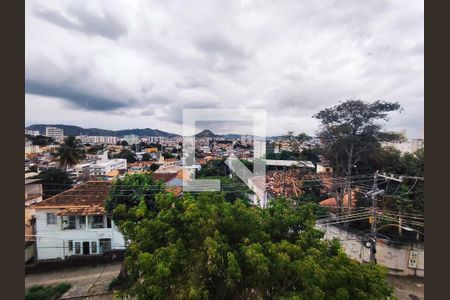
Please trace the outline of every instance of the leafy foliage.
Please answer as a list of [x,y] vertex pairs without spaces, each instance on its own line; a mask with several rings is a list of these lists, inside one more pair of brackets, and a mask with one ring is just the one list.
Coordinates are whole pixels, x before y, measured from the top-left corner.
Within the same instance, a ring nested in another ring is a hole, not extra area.
[[58,150],[59,160],[60,164],[63,165],[66,171],[68,166],[76,165],[85,155],[81,141],[74,136],[69,136],[63,140],[64,142]]
[[332,163],[335,170],[340,174],[348,176],[352,174],[355,164],[361,162],[369,154],[380,149],[380,143],[386,141],[397,141],[401,139],[401,135],[393,132],[386,132],[382,131],[383,127],[379,122],[388,120],[388,113],[400,110],[400,105],[395,102],[376,101],[372,103],[367,103],[360,100],[348,100],[333,107],[325,109],[314,115],[314,118],[319,119],[322,125],[321,131],[319,135],[324,145],[325,153]]
[[41,181],[43,188],[44,199],[57,194],[72,187],[73,180],[69,178],[68,174],[63,170],[55,168],[51,168],[46,170],[44,170],[33,178],[41,179]]
[[100,152],[103,152],[105,147],[104,144],[95,144],[91,146],[86,150],[86,153],[92,154],[96,154]]
[[173,154],[168,152],[164,152],[163,154],[162,152],[162,157],[163,155],[164,159],[174,158],[177,157]]
[[142,161],[150,161],[151,157],[149,153],[144,153],[142,156]]
[[197,172],[197,176],[201,177],[218,176],[222,177],[223,176],[227,176],[229,175],[229,171],[224,159],[215,159],[209,161]]
[[127,163],[133,163],[137,161],[134,152],[128,149],[123,148],[118,154],[113,155],[114,158],[119,158],[126,159],[127,161]]
[[[109,209],[129,244],[125,261],[126,287],[121,293],[139,299],[384,299],[392,294],[392,289],[385,280],[386,270],[379,266],[371,264],[363,265],[347,257],[340,248],[338,241],[322,241],[323,233],[315,228],[312,208],[308,205],[296,205],[292,201],[281,198],[269,203],[267,209],[245,205],[242,201],[227,202],[220,193],[201,193],[194,195],[186,194],[181,198],[177,198],[171,193],[161,193],[153,198],[153,204],[149,205],[148,200],[138,192],[132,194],[126,204],[110,205]],[[112,198],[118,192],[112,189]]]
[[47,146],[52,144],[56,141],[53,138],[45,136],[39,135],[35,136],[29,135],[25,135],[27,139],[31,141],[33,145],[43,146]]
[[44,286],[36,285],[31,287],[28,291],[25,296],[25,300],[55,300],[60,298],[66,291],[70,289],[71,285],[66,283],[62,283],[55,286]]
[[151,174],[147,173],[140,174],[126,175],[123,179],[119,178],[114,181],[107,200],[105,204],[105,207],[108,213],[112,216],[115,221],[117,221],[125,217],[122,213],[127,211],[131,208],[145,204],[149,209],[153,209],[155,206],[154,199],[157,194],[164,190],[164,185],[160,182],[155,180]]

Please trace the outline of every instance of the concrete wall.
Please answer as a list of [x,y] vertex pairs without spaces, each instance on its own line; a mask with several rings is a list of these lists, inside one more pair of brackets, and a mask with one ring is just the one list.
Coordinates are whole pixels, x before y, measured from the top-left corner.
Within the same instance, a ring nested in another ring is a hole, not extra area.
[[35,256],[35,246],[36,245],[32,244],[25,247],[25,262],[29,261],[29,260]]
[[[424,277],[424,244],[411,244],[391,245],[387,244],[387,241],[379,239],[376,246],[377,251],[376,254],[377,263],[385,266],[389,269],[389,273],[392,274],[404,276],[413,276]],[[325,239],[329,239],[338,238],[345,252],[348,256],[361,262],[370,262],[370,250],[364,246],[362,241],[363,236],[355,233],[349,232],[335,226],[329,225],[327,226],[321,225],[316,226],[325,232]],[[414,259],[414,255],[418,256]]]
[[57,217],[57,224],[53,225],[47,225],[46,213],[49,212],[57,213],[59,211],[49,209],[47,210],[36,210],[36,232],[37,258],[38,260],[45,259],[63,258],[75,254],[75,249],[69,252],[69,240],[76,242],[93,241],[97,242],[97,247],[99,250],[99,239],[107,238],[111,239],[111,249],[125,249],[125,243],[122,235],[112,220],[112,228],[84,229],[80,229],[62,230],[61,222],[61,217]]

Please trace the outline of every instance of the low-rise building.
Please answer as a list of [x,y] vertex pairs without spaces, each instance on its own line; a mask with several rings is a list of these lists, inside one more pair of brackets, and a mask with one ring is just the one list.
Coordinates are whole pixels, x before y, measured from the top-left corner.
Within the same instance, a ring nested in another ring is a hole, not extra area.
[[95,164],[91,166],[91,175],[94,176],[98,176],[105,175],[113,170],[126,170],[127,168],[127,160],[125,159],[108,159],[108,154],[106,150],[102,155],[99,156],[99,160],[97,160]]
[[43,190],[42,188],[41,179],[27,179],[26,177],[25,182],[25,206],[28,206],[42,201]]
[[35,210],[36,226],[36,238],[37,260],[54,259],[64,259],[73,255],[100,255],[108,251],[125,249],[125,242],[123,236],[114,223],[106,214],[104,203],[109,193],[111,186],[111,182],[105,181],[89,181],[33,205]]

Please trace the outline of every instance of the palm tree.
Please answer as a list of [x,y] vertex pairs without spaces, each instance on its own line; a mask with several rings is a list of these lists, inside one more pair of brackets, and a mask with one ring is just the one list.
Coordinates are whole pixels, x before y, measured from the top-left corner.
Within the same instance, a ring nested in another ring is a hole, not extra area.
[[61,165],[64,165],[64,170],[67,171],[68,164],[69,165],[74,165],[76,164],[82,159],[83,155],[83,151],[81,147],[80,140],[76,139],[75,136],[68,136],[68,137],[64,139],[64,143],[61,146],[58,151],[59,153],[59,161]]

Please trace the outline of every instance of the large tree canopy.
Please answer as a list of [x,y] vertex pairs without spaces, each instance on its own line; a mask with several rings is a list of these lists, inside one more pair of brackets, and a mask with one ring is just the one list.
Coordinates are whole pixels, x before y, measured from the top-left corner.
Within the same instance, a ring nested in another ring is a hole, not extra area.
[[336,171],[340,174],[350,176],[356,163],[362,161],[365,156],[372,151],[379,150],[381,142],[392,141],[398,141],[402,137],[397,133],[383,131],[383,126],[379,122],[388,120],[388,113],[400,110],[400,105],[396,102],[376,101],[372,103],[364,102],[360,100],[348,100],[335,106],[323,110],[313,116],[321,121],[322,126],[319,136],[323,143],[328,157],[331,161]]
[[112,215],[129,243],[125,261],[125,283],[123,293],[137,299],[384,299],[392,294],[392,290],[385,278],[385,269],[375,264],[361,264],[348,258],[341,249],[338,241],[322,241],[323,233],[315,228],[312,210],[308,205],[300,206],[289,200],[281,199],[271,202],[266,209],[246,205],[241,201],[227,202],[220,193],[203,193],[194,195],[186,194],[178,199],[171,193],[161,193],[154,198],[154,205],[149,205],[143,194],[135,193],[141,200],[133,206],[120,204],[113,208]]
[[41,179],[43,187],[43,198],[45,199],[49,197],[60,193],[72,187],[72,180],[64,170],[56,168],[51,168],[41,172],[33,178]]

